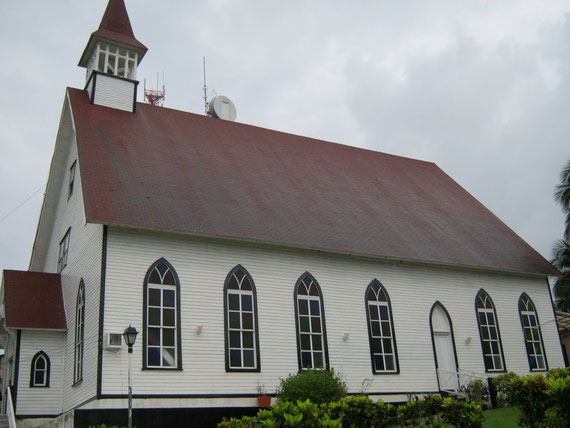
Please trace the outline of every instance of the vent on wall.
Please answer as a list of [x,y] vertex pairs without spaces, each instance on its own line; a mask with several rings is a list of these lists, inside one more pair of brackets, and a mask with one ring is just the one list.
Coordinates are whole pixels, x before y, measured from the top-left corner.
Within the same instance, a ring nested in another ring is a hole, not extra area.
[[123,342],[122,337],[122,333],[111,332],[107,332],[106,334],[105,332],[105,349],[114,351],[119,350],[122,348]]

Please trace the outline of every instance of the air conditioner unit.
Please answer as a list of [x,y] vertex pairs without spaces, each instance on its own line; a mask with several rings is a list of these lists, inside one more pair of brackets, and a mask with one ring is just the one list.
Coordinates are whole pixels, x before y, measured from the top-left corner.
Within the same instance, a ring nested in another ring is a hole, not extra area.
[[111,332],[107,332],[106,334],[105,332],[105,349],[109,350],[116,351],[121,349],[123,344],[122,335],[122,333]]

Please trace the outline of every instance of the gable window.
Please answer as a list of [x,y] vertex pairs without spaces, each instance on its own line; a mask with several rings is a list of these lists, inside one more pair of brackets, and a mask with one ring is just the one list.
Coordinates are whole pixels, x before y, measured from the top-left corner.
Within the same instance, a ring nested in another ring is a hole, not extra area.
[[85,289],[83,279],[80,282],[77,295],[76,306],[75,338],[74,367],[74,383],[78,383],[82,380],[83,368],[84,342],[85,309]]
[[297,338],[299,365],[300,370],[307,369],[328,369],[328,354],[324,314],[323,301],[321,291],[319,286],[315,279],[308,272],[301,276],[297,282],[294,295],[297,330]]
[[505,371],[501,340],[495,308],[493,302],[488,294],[481,288],[476,297],[476,312],[479,329],[485,368],[487,372]]
[[31,365],[30,387],[49,387],[50,367],[50,361],[48,356],[44,351],[40,351],[33,357]]
[[77,161],[74,161],[69,171],[68,195],[68,201],[71,196],[72,196],[74,188],[75,177],[76,173],[76,167]]
[[71,228],[69,228],[66,233],[64,237],[59,243],[58,266],[58,272],[60,272],[65,268],[67,264],[69,247],[70,239],[70,232]]
[[547,370],[547,363],[542,338],[540,325],[537,313],[533,302],[527,294],[523,293],[519,299],[519,312],[526,350],[531,371],[542,371]]
[[160,259],[151,266],[146,275],[144,286],[144,320],[143,367],[151,369],[181,369],[180,328],[180,317],[179,282],[178,277],[172,266],[164,259]]
[[231,271],[226,280],[224,290],[225,297],[226,353],[226,371],[259,371],[259,345],[257,329],[257,306],[255,286],[251,277],[245,268],[238,265]]
[[397,373],[399,370],[396,348],[395,335],[390,300],[388,295],[385,289],[379,281],[375,279],[368,286],[366,292],[366,301],[368,324],[370,347],[372,363],[372,370],[374,374],[387,373]]

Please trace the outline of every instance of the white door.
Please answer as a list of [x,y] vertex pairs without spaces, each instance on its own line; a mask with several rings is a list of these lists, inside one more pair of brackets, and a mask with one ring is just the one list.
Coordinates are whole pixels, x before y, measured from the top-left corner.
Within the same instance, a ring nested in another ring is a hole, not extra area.
[[457,391],[459,384],[457,374],[457,366],[455,357],[451,327],[448,317],[443,308],[438,305],[433,309],[431,319],[433,337],[436,356],[440,389],[445,390],[451,389]]

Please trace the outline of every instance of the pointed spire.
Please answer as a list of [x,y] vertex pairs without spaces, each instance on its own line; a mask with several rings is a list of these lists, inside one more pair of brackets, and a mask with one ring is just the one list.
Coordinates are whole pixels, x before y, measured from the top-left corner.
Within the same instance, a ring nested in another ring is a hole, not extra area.
[[139,52],[138,59],[139,64],[148,49],[140,42],[135,38],[125,4],[123,0],[109,0],[98,30],[92,34],[79,62],[79,66],[85,67],[91,55],[92,50],[98,41],[105,41],[118,43],[134,49]]

